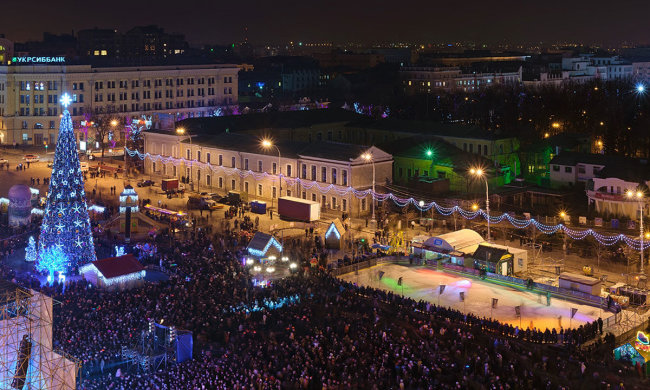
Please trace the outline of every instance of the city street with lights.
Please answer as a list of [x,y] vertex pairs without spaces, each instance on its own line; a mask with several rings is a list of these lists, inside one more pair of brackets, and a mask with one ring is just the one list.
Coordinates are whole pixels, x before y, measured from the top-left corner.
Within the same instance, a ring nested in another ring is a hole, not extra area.
[[345,4],[217,3],[125,2],[79,4],[66,0],[53,4],[36,1],[6,5],[0,37],[0,390],[142,390],[547,389],[639,390],[650,388],[650,287],[648,283],[650,195],[650,53],[645,4],[612,4],[599,0],[584,4],[437,3],[417,1],[405,7],[382,7],[365,0]]

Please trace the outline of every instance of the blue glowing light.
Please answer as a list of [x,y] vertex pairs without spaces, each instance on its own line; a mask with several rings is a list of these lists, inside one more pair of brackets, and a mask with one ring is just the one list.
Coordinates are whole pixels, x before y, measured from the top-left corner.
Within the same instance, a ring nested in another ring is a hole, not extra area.
[[334,223],[331,223],[329,228],[326,233],[325,236],[326,239],[333,233],[336,237],[338,239],[342,238],[341,237],[340,233],[336,227]]
[[258,257],[264,257],[271,246],[272,244],[278,251],[282,252],[282,246],[275,238],[271,237],[262,251],[259,250],[254,248],[248,248],[248,252],[252,255]]
[[59,247],[53,246],[39,252],[38,259],[36,265],[36,269],[41,272],[48,271],[48,280],[53,280],[53,277],[56,272],[65,273],[70,267],[70,262],[68,257],[64,251]]
[[637,92],[640,93],[644,93],[645,91],[645,86],[642,84],[637,84],[636,89]]

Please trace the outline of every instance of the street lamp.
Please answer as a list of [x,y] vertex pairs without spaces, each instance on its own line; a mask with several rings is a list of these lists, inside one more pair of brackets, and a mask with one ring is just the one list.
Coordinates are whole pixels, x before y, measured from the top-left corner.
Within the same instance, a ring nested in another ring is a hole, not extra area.
[[422,200],[419,201],[420,215],[421,213],[420,220],[420,224],[422,224],[423,213],[423,209],[425,202]]
[[[191,135],[187,132],[185,128],[181,127],[180,127],[176,129],[176,133],[180,136],[179,139],[179,153],[181,158],[182,158],[181,143],[181,141],[184,135],[185,136],[189,139],[190,147],[190,157],[192,156],[192,140]],[[191,187],[192,191],[193,189],[192,168],[193,168],[192,159],[190,158],[189,163],[190,167],[189,172],[189,180]],[[197,189],[198,191],[198,186]]]
[[367,162],[371,162],[372,164],[372,177],[373,175],[372,184],[372,215],[371,222],[374,227],[376,223],[375,212],[375,181],[376,177],[375,172],[376,174],[375,167],[375,162],[371,153],[369,152],[365,152],[361,157]]
[[636,199],[639,207],[639,213],[640,213],[639,217],[640,223],[639,222],[640,230],[640,253],[641,267],[640,272],[644,274],[644,239],[643,214],[644,200],[644,196],[643,192],[638,190],[634,191],[628,190],[625,195],[630,199]]
[[485,182],[486,190],[486,208],[487,230],[487,240],[489,243],[491,237],[490,232],[490,220],[489,197],[489,188],[487,178],[485,177],[485,173],[482,168],[471,168],[470,171],[471,174],[481,179]]
[[[281,158],[281,154],[279,149],[271,140],[267,139],[262,139],[261,144],[262,148],[266,149],[275,148],[278,153],[278,167],[279,189],[279,194],[278,198],[282,196],[282,173]],[[272,206],[270,207],[273,207],[273,203],[274,199],[272,196]]]

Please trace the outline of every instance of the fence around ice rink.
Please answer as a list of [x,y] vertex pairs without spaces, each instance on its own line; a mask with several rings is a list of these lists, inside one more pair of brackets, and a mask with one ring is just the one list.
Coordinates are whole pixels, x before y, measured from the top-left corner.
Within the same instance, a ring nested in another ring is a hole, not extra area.
[[[512,287],[539,293],[550,293],[551,297],[570,301],[595,307],[612,312],[615,316],[606,318],[606,325],[612,325],[620,320],[621,306],[615,302],[608,303],[606,298],[601,297],[578,291],[558,287],[541,283],[533,282],[523,279],[486,272],[484,276],[484,280],[491,283],[508,285]],[[354,264],[332,269],[331,272],[334,276],[338,276],[374,266],[383,263],[409,263],[408,257],[400,256],[385,256],[368,259]],[[458,273],[476,278],[482,278],[480,271],[475,269],[452,264],[442,263],[434,261],[428,261],[422,265],[433,267],[446,272]]]

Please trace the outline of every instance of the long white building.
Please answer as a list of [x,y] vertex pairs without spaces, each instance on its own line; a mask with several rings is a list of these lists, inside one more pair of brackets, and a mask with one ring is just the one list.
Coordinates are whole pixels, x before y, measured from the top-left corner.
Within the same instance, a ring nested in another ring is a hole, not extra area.
[[85,114],[110,114],[116,117],[134,117],[159,114],[170,115],[174,120],[189,117],[205,116],[217,107],[237,104],[239,66],[222,64],[200,65],[118,67],[94,67],[90,65],[59,65],[45,62],[41,64],[22,64],[0,65],[0,143],[36,145],[55,144],[60,111],[59,98],[64,93],[71,94],[73,101],[69,109],[75,121],[82,121]]
[[249,200],[257,199],[267,201],[270,207],[281,196],[292,196],[319,202],[322,209],[349,213],[354,216],[369,215],[372,207],[370,196],[357,196],[347,189],[367,190],[373,188],[373,163],[362,158],[362,154],[369,153],[374,161],[376,186],[392,181],[393,156],[377,148],[331,142],[277,142],[277,148],[263,149],[257,136],[238,133],[224,133],[216,135],[200,135],[193,137],[190,144],[188,136],[178,136],[171,132],[156,130],[145,132],[145,152],[151,156],[145,159],[145,174],[165,178],[190,178],[196,191],[215,192],[224,195],[233,190],[241,192]]

